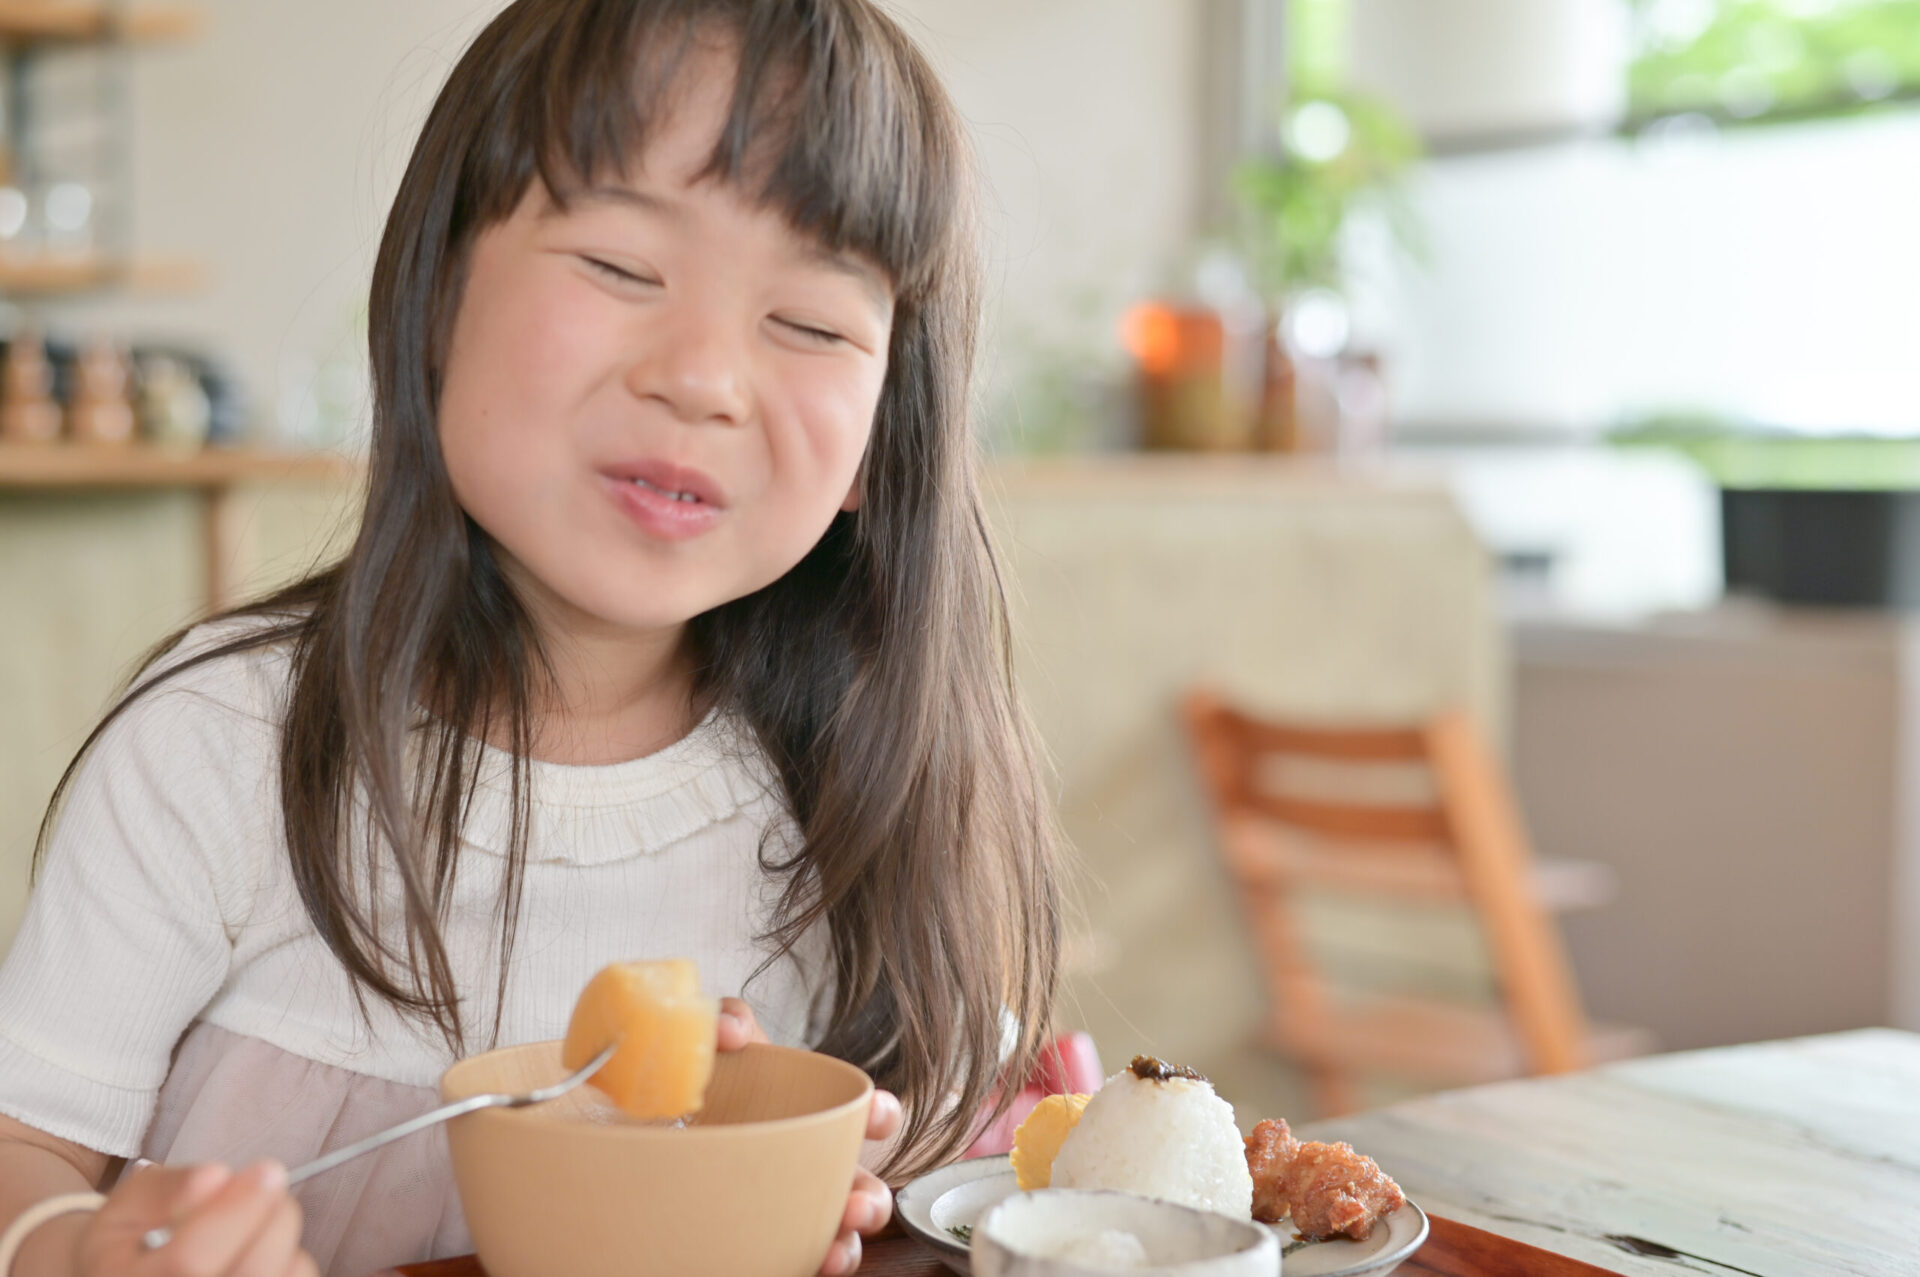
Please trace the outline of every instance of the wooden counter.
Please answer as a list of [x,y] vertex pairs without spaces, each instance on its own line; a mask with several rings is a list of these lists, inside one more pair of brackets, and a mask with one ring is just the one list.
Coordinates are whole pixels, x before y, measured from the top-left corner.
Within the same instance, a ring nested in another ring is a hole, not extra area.
[[296,575],[344,544],[354,517],[360,467],[339,457],[211,449],[183,456],[143,449],[11,444],[0,447],[0,673],[0,712],[9,728],[0,738],[0,948],[10,939],[24,904],[28,861],[35,829],[55,779],[141,653],[165,634],[215,606]]
[[1870,1030],[1656,1057],[1555,1078],[1531,1079],[1442,1094],[1306,1129],[1310,1138],[1347,1141],[1374,1158],[1429,1211],[1634,1277],[1708,1273],[1757,1277],[1912,1277],[1920,1251],[1920,1034]]
[[347,485],[357,481],[363,468],[357,461],[331,453],[299,453],[243,448],[204,448],[183,452],[142,445],[101,445],[0,443],[0,492],[28,494],[60,493],[81,494],[121,491],[187,491],[199,501],[204,582],[203,603],[208,612],[225,607],[236,598],[236,569],[245,557],[242,505],[238,493],[243,486],[295,482]]

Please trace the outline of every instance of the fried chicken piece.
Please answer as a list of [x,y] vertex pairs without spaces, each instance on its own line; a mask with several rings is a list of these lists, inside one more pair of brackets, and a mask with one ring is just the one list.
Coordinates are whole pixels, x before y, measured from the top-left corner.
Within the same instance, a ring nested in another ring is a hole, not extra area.
[[1291,1209],[1283,1190],[1286,1173],[1299,1147],[1284,1119],[1268,1119],[1258,1123],[1250,1134],[1244,1137],[1248,1166],[1254,1185],[1252,1216],[1258,1222],[1276,1223],[1287,1217]]
[[1291,1215],[1295,1228],[1305,1237],[1317,1240],[1340,1235],[1363,1241],[1376,1221],[1405,1203],[1403,1192],[1371,1159],[1355,1152],[1347,1143],[1297,1142],[1282,1119],[1260,1122],[1245,1140],[1249,1167],[1254,1183],[1254,1219],[1271,1223]]
[[1283,1191],[1291,1207],[1294,1226],[1307,1238],[1320,1239],[1341,1234],[1361,1241],[1368,1236],[1376,1220],[1404,1205],[1405,1198],[1398,1185],[1371,1160],[1344,1143],[1300,1142],[1286,1176]]

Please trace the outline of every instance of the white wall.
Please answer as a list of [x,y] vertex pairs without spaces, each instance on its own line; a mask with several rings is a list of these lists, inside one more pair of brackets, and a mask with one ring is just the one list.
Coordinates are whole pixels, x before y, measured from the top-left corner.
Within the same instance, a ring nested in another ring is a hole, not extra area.
[[1181,265],[1197,209],[1202,5],[1193,0],[895,0],[892,6],[938,66],[975,133],[988,180],[988,234],[1001,356],[1010,365],[1044,353],[1037,346],[1085,351],[1090,358],[1115,345],[1113,329],[1123,305],[1171,281]]
[[[1920,395],[1911,372],[1920,319],[1920,110],[1872,118],[1686,133],[1635,143],[1613,139],[1431,160],[1414,175],[1411,196],[1431,241],[1428,268],[1398,271],[1398,287],[1366,300],[1391,330],[1393,391],[1404,437],[1424,426],[1592,434],[1622,417],[1651,411],[1700,409],[1816,431],[1920,432]],[[1352,0],[1352,71],[1358,83],[1395,101],[1428,136],[1511,134],[1557,127],[1603,129],[1622,114],[1629,25],[1625,0]]]
[[[125,334],[190,336],[230,358],[249,385],[262,426],[311,418],[316,404],[348,400],[361,363],[359,313],[386,207],[426,107],[463,46],[500,4],[469,0],[206,0],[206,34],[192,45],[143,51],[135,59],[138,242],[150,252],[191,254],[211,264],[211,285],[199,295],[178,301],[113,299],[64,309],[72,323],[101,323]],[[987,176],[996,330],[1020,346],[1110,347],[1113,317],[1124,302],[1174,269],[1193,217],[1199,6],[1186,0],[900,0],[893,6],[940,67],[979,139]]]
[[428,102],[465,43],[497,5],[458,0],[206,0],[203,36],[188,44],[144,50],[134,56],[136,236],[149,253],[192,255],[207,264],[211,277],[203,292],[178,300],[111,300],[73,309],[76,322],[95,321],[125,333],[189,336],[232,361],[249,389],[260,424],[271,427],[281,395],[311,393],[315,368],[332,362],[350,370],[361,366],[359,316],[387,204]]
[[1625,113],[1631,13],[1624,0],[1350,0],[1350,72],[1356,87],[1390,97],[1422,136],[1429,138],[1608,123]]
[[1746,129],[1703,140],[1660,144],[1604,141],[1552,150],[1435,160],[1418,173],[1413,190],[1431,240],[1431,264],[1401,276],[1395,390],[1401,415],[1414,422],[1592,430],[1639,410],[1702,407],[1813,430],[1920,431],[1920,391],[1913,376],[1920,327],[1920,111],[1878,118]]

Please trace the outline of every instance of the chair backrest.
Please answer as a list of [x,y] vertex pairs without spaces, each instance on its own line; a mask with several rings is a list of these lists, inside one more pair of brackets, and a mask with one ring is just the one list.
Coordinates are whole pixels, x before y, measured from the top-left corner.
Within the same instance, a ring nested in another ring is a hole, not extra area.
[[[1477,916],[1505,1009],[1532,1072],[1560,1072],[1584,1066],[1587,1026],[1558,933],[1536,893],[1531,853],[1502,769],[1466,716],[1450,712],[1411,726],[1336,727],[1288,723],[1250,715],[1203,690],[1187,695],[1181,711],[1211,803],[1223,854],[1242,892],[1272,990],[1296,1040],[1312,1041],[1334,1017],[1329,986],[1307,946],[1294,911],[1296,888],[1308,885],[1364,895],[1464,902]],[[1289,763],[1295,771],[1419,773],[1425,785],[1350,787],[1332,797],[1316,796],[1284,782]]]

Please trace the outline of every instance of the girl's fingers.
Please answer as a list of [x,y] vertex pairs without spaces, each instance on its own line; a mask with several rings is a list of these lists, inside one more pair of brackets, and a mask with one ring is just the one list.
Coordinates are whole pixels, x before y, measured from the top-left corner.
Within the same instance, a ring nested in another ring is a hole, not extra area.
[[286,1170],[277,1163],[263,1161],[234,1176],[212,1198],[179,1221],[167,1246],[174,1270],[190,1273],[226,1274],[272,1220],[280,1203],[285,1200]]
[[875,1233],[885,1226],[892,1214],[892,1191],[873,1174],[863,1168],[857,1170],[842,1221],[839,1235],[823,1263],[821,1272],[828,1277],[844,1277],[858,1268],[862,1254],[861,1233]]
[[873,1094],[868,1116],[865,1140],[876,1141],[890,1139],[898,1132],[903,1120],[903,1110],[898,1098],[891,1092],[877,1089]]
[[893,1195],[891,1189],[882,1181],[875,1177],[869,1176],[872,1182],[867,1194],[871,1203],[868,1225],[859,1231],[872,1236],[888,1226],[893,1214]]
[[297,1254],[294,1259],[283,1272],[282,1277],[320,1277],[316,1262],[303,1251]]
[[212,1197],[230,1179],[231,1173],[225,1166],[211,1164],[189,1167],[162,1167],[150,1165],[126,1175],[109,1195],[99,1214],[111,1227],[145,1229],[160,1225],[169,1225]]
[[81,1234],[79,1249],[81,1271],[120,1273],[165,1267],[141,1262],[149,1258],[143,1241],[149,1229],[174,1226],[195,1209],[209,1201],[232,1177],[225,1166],[166,1167],[150,1165],[130,1171],[110,1192],[102,1208]]
[[300,1254],[300,1240],[303,1215],[300,1206],[291,1197],[283,1196],[278,1200],[265,1223],[223,1277],[282,1277]]
[[234,1175],[233,1170],[225,1165],[208,1164],[189,1168],[178,1183],[168,1207],[171,1220],[178,1222],[213,1199],[216,1194],[230,1183]]
[[892,1214],[892,1191],[875,1176],[863,1169],[857,1172],[841,1222],[841,1234],[860,1233],[871,1235],[885,1227]]
[[822,1277],[843,1277],[856,1271],[860,1263],[862,1250],[859,1233],[847,1232],[838,1237],[830,1249],[821,1269]]
[[723,1051],[737,1050],[750,1043],[767,1043],[769,1039],[759,1025],[750,1007],[741,998],[721,998],[718,1025],[718,1048]]

